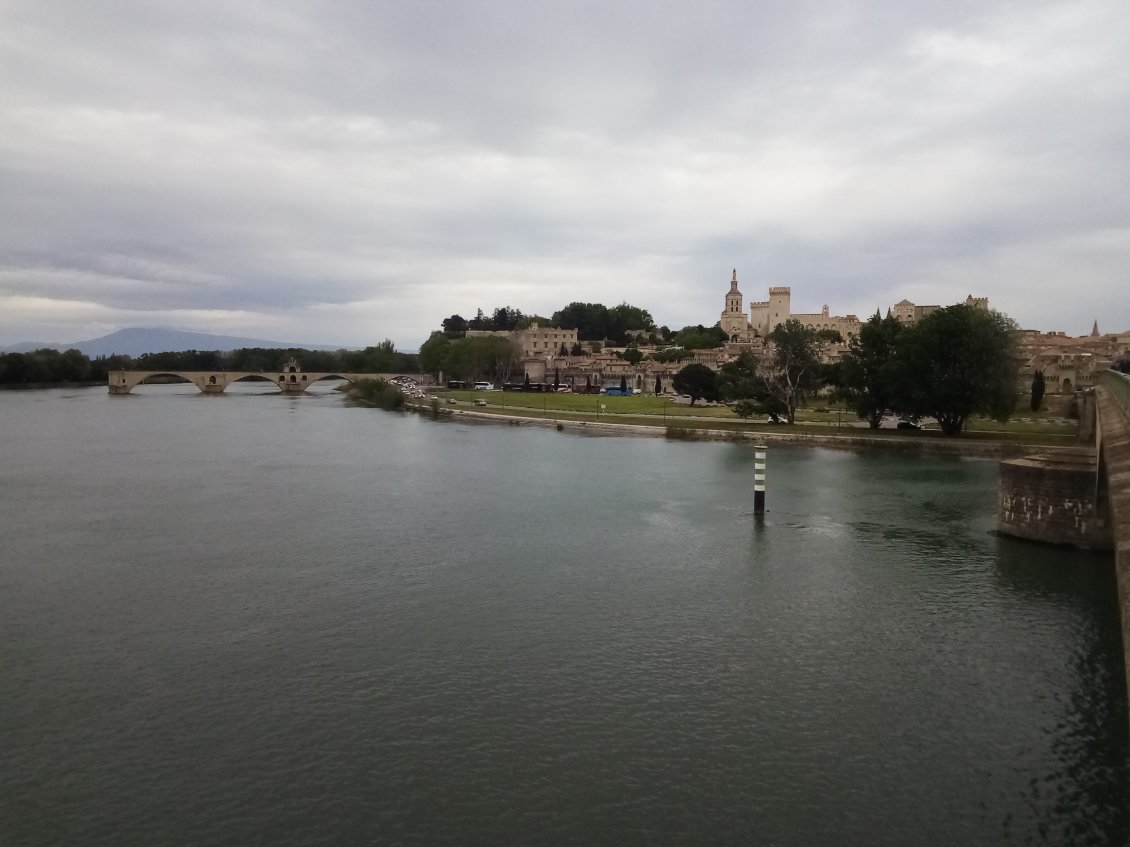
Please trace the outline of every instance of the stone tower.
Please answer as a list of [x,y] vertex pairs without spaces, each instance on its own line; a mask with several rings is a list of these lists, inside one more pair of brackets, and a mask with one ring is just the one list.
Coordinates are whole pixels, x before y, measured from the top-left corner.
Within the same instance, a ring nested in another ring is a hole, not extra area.
[[750,335],[750,327],[746,319],[743,307],[743,297],[739,289],[736,274],[736,269],[734,269],[730,283],[730,289],[725,296],[724,308],[720,320],[720,326],[730,342],[743,342],[748,340]]
[[769,294],[768,322],[763,334],[768,335],[779,325],[788,321],[791,315],[791,288],[787,286],[770,287]]

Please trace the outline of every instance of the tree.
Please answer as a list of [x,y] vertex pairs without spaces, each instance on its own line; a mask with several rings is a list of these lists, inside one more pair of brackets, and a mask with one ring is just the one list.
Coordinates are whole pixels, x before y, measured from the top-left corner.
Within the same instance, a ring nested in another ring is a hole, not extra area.
[[881,318],[876,313],[861,328],[859,334],[851,339],[848,352],[840,363],[836,394],[845,400],[860,418],[867,420],[871,429],[879,428],[885,411],[893,408],[897,389],[896,356],[902,324],[892,316]]
[[827,344],[841,340],[839,333],[833,330],[818,330],[804,325],[793,318],[775,328],[767,338],[773,344],[770,364],[762,371],[764,392],[776,405],[784,407],[788,424],[794,424],[796,409],[805,403],[808,397],[819,388],[823,381],[822,355]]
[[626,343],[628,330],[652,331],[655,327],[651,314],[643,309],[623,303],[607,310],[608,321],[607,326],[607,337],[616,345]]
[[607,308],[601,304],[573,302],[561,310],[554,313],[551,320],[557,326],[567,329],[578,329],[578,339],[582,341],[599,340],[603,339],[608,335],[609,317]]
[[662,382],[661,378],[657,373],[655,383],[655,391],[654,393],[658,396],[663,393],[662,386]]
[[760,363],[755,353],[751,350],[744,350],[736,359],[721,366],[717,379],[719,392],[722,399],[728,402],[737,401],[754,397],[761,389],[764,380],[760,373]]
[[945,435],[960,435],[970,415],[983,414],[1001,422],[1008,420],[1016,404],[1019,363],[1015,339],[1016,323],[997,311],[982,311],[964,303],[937,310],[903,331],[897,359],[898,409],[904,414],[935,417]]
[[520,310],[507,306],[495,308],[491,321],[491,329],[498,331],[511,331],[516,329],[523,316]]
[[721,346],[727,341],[726,335],[717,324],[711,327],[706,327],[700,324],[685,327],[676,334],[673,340],[674,344],[681,347],[685,350],[704,349],[709,349]]
[[477,311],[476,317],[468,321],[468,329],[477,331],[492,330],[493,326],[490,319],[485,316],[482,309],[480,307]]
[[455,338],[464,336],[468,328],[468,321],[456,313],[442,321],[443,331],[448,337]]
[[1045,377],[1042,370],[1036,370],[1033,375],[1031,387],[1031,402],[1030,407],[1033,412],[1039,412],[1046,389]]
[[429,339],[422,344],[419,351],[420,368],[423,372],[436,376],[444,369],[444,365],[447,354],[453,341],[444,332],[433,332]]
[[704,365],[693,363],[686,366],[676,373],[673,378],[673,384],[676,391],[690,396],[692,407],[698,399],[716,400],[718,396],[715,372]]
[[621,394],[626,393],[627,389],[627,382],[626,375],[622,375],[620,383],[620,390]]
[[518,330],[528,329],[533,324],[537,324],[540,328],[553,327],[552,319],[537,315],[526,315],[519,312],[519,317],[514,328]]
[[629,364],[634,365],[638,364],[643,358],[643,354],[634,346],[630,346],[621,353],[617,353],[618,357],[628,362]]
[[746,418],[755,415],[765,415],[776,423],[783,416],[787,416],[788,408],[784,400],[785,392],[781,390],[778,378],[772,369],[772,360],[762,357],[758,357],[753,350],[744,350],[737,359],[722,366],[718,376],[719,393],[724,400],[734,403],[734,412],[740,417]]

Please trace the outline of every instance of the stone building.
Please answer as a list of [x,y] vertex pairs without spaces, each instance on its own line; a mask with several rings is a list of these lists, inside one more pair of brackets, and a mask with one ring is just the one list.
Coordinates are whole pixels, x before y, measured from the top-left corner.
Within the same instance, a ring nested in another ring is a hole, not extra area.
[[725,294],[724,308],[720,318],[719,326],[726,335],[729,343],[750,343],[756,336],[751,322],[747,319],[743,306],[743,297],[739,289],[736,272],[734,268],[730,285],[730,290]]
[[511,339],[521,357],[542,356],[552,352],[559,352],[563,344],[568,352],[578,341],[577,329],[564,329],[552,327],[541,327],[536,323],[531,323],[528,328],[521,330],[467,330],[466,337],[497,336]]
[[809,328],[834,330],[839,332],[845,345],[859,332],[860,322],[856,315],[832,316],[826,304],[819,313],[793,313],[791,307],[791,288],[787,286],[769,287],[767,300],[750,302],[748,319],[742,308],[743,297],[739,289],[735,268],[730,283],[730,290],[726,293],[720,325],[730,344],[749,344],[767,337],[776,326],[793,318]]
[[[919,321],[926,316],[942,308],[938,305],[916,305],[908,300],[903,299],[890,308],[888,313],[904,325],[911,325]],[[987,297],[973,297],[970,293],[964,304],[987,312],[989,308]]]
[[1020,390],[1028,391],[1035,371],[1043,370],[1047,394],[1070,394],[1077,390],[1092,387],[1098,374],[1111,367],[1112,363],[1130,356],[1130,332],[1099,334],[1097,321],[1090,335],[1073,337],[1063,332],[1040,333],[1036,330],[1020,330],[1017,337],[1022,364],[1020,374]]

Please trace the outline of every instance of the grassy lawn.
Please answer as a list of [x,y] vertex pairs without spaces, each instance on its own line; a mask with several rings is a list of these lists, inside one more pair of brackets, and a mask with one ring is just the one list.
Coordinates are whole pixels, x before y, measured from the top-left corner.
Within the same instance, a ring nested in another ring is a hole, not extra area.
[[[460,408],[468,408],[476,399],[485,399],[488,405],[477,410],[494,414],[568,420],[605,420],[617,423],[740,431],[790,432],[827,435],[837,433],[887,439],[944,438],[935,427],[913,432],[886,428],[876,431],[858,425],[859,421],[852,413],[832,404],[797,410],[797,424],[791,427],[741,419],[725,406],[696,406],[652,396],[624,397],[562,393],[444,391],[435,392],[442,398],[453,397]],[[970,440],[991,440],[1000,439],[1045,444],[1070,443],[1077,434],[1077,423],[1025,410],[1007,424],[979,418],[972,420],[962,438]]]
[[707,407],[697,403],[694,407],[658,397],[644,395],[627,397],[565,393],[545,393],[462,391],[437,391],[438,396],[449,396],[468,403],[476,399],[487,399],[488,409],[495,410],[503,407],[539,410],[543,409],[596,414],[600,405],[605,405],[607,414],[628,415],[663,415],[665,409],[668,416],[684,415],[733,419],[734,415],[731,410],[723,406]]

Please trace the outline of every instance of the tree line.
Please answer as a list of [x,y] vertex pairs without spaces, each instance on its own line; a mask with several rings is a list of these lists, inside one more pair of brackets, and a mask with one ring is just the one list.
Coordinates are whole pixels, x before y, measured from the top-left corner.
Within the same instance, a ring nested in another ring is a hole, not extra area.
[[979,310],[964,304],[939,309],[911,326],[875,314],[849,342],[849,350],[839,362],[826,363],[825,346],[843,341],[835,331],[810,329],[794,319],[777,326],[768,337],[769,346],[746,351],[715,373],[696,363],[683,368],[674,378],[675,389],[696,399],[722,399],[732,403],[739,416],[764,415],[775,421],[795,422],[795,412],[819,390],[827,389],[876,429],[886,414],[896,414],[913,421],[932,416],[946,435],[958,435],[972,415],[984,415],[1003,422],[1010,418],[1018,399],[1017,382],[1020,364],[1015,337],[1016,323],[999,312]]
[[691,325],[675,332],[666,326],[657,326],[648,310],[625,303],[610,308],[602,304],[574,301],[548,317],[525,314],[519,309],[508,306],[497,307],[488,314],[479,308],[474,318],[467,319],[456,313],[441,321],[442,331],[449,339],[463,338],[468,331],[511,331],[527,329],[532,323],[542,327],[578,330],[578,341],[607,343],[614,346],[625,346],[638,339],[653,344],[668,344],[691,350],[718,346],[726,341],[726,335],[716,326]]
[[377,345],[360,350],[323,351],[300,348],[245,348],[229,351],[187,351],[150,353],[135,357],[123,355],[89,357],[74,348],[63,352],[46,348],[27,353],[9,353],[0,355],[0,384],[20,385],[106,382],[110,370],[170,371],[223,371],[270,372],[279,371],[291,357],[307,372],[384,373],[420,373],[419,355],[397,352],[392,341],[386,340]]
[[[434,349],[442,344],[434,338],[439,333],[452,341],[465,338],[469,331],[515,331],[527,329],[534,324],[544,328],[577,329],[578,343],[571,345],[563,345],[558,354],[583,356],[600,350],[603,345],[634,348],[639,344],[666,345],[667,349],[651,355],[656,361],[675,362],[692,356],[694,350],[719,347],[728,339],[719,326],[689,325],[675,331],[666,326],[657,326],[648,310],[625,303],[610,308],[602,304],[575,301],[547,317],[525,314],[519,309],[508,306],[497,307],[487,315],[480,307],[475,317],[468,320],[456,313],[441,321],[442,331],[428,339]],[[634,362],[644,357],[629,350],[627,357]],[[442,368],[446,372],[453,373],[457,366]],[[425,362],[421,367],[426,372],[433,372]],[[474,360],[482,357],[471,354],[468,358]],[[484,371],[479,376],[491,376]]]

